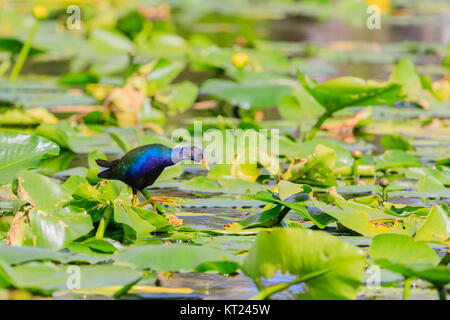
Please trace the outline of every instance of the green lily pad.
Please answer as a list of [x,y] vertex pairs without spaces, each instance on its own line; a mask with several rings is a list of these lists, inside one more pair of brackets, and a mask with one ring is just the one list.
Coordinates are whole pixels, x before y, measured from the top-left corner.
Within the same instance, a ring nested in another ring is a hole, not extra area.
[[[68,245],[72,241],[88,233],[93,227],[91,217],[85,213],[74,213],[63,210],[48,212],[48,213],[38,210],[32,209],[29,214],[31,229],[35,237],[36,245],[41,247],[54,249],[55,250],[61,249]],[[48,230],[52,230],[52,232],[48,232]]]
[[209,262],[218,262],[222,261],[229,262],[237,262],[241,258],[229,254],[222,250],[200,246],[186,245],[171,244],[167,245],[151,245],[135,246],[129,249],[121,251],[114,260],[121,261],[126,261],[132,263],[138,268],[150,268],[158,270],[172,271],[183,270],[187,271],[192,270],[202,264]]
[[366,81],[362,79],[353,77],[344,77],[333,79],[319,85],[309,78],[304,76],[300,71],[297,74],[301,84],[320,104],[330,112],[334,112],[349,106],[362,106],[387,105],[400,100],[400,85],[396,84],[383,83],[370,80]]
[[20,171],[27,168],[37,167],[42,159],[47,156],[55,156],[59,154],[59,147],[52,142],[42,137],[26,135],[12,132],[0,132],[0,184],[6,184]]
[[384,171],[388,169],[400,168],[411,167],[417,167],[422,165],[421,161],[416,157],[401,150],[387,150],[384,154],[380,156],[376,163],[376,169],[379,170]]
[[[273,276],[277,270],[293,275],[304,283],[305,289],[297,295],[297,299],[354,299],[357,294],[357,290],[361,283],[364,265],[364,257],[358,249],[323,232],[298,229],[275,229],[260,232],[255,242],[243,264],[243,269],[246,274],[257,281],[262,277],[268,278]],[[266,298],[264,291],[256,297]]]
[[142,276],[142,272],[126,266],[110,265],[69,266],[57,266],[47,263],[38,263],[34,262],[10,268],[4,272],[8,275],[13,286],[17,288],[23,288],[39,290],[45,292],[51,292],[57,290],[75,289],[98,288],[116,285],[123,286],[137,280]]
[[418,230],[414,238],[417,241],[422,241],[444,243],[450,244],[450,220],[448,214],[443,207],[438,205],[434,205],[430,210],[428,215],[424,223]]
[[24,246],[20,247],[6,246],[0,246],[0,255],[2,260],[7,263],[13,265],[31,261],[47,260],[51,260],[64,261],[70,254],[45,248],[37,247],[30,247]]
[[433,249],[425,243],[416,241],[408,236],[389,234],[384,234],[374,238],[369,250],[370,257],[379,265],[385,268],[403,275],[406,277],[418,277],[431,282],[444,285],[450,282],[450,270],[444,266],[439,266],[440,259]]
[[251,83],[253,84],[245,83],[241,84],[227,80],[211,79],[204,82],[201,88],[201,90],[211,95],[228,102],[233,105],[237,105],[245,109],[261,109],[277,105],[283,96],[290,93],[292,89],[288,85],[274,84],[265,84]]
[[332,206],[324,203],[314,198],[310,198],[315,207],[333,217],[346,227],[359,233],[364,236],[372,237],[381,233],[394,233],[411,235],[417,230],[414,222],[406,220],[404,221],[394,216],[392,216],[379,209],[351,201],[347,201],[339,197],[334,197],[337,206]]
[[28,171],[23,171],[18,174],[19,184],[19,193],[22,198],[30,203],[39,210],[50,211],[71,199],[70,195],[65,192],[61,186],[56,181],[51,179],[36,172]]
[[407,139],[399,135],[394,134],[390,134],[388,135],[384,135],[380,141],[381,145],[385,147],[387,149],[396,149],[406,151],[413,150],[415,149]]
[[166,231],[172,229],[173,227],[165,218],[151,210],[141,208],[133,207],[119,203],[118,201],[114,201],[114,221],[130,226],[137,234],[148,234],[154,231]]

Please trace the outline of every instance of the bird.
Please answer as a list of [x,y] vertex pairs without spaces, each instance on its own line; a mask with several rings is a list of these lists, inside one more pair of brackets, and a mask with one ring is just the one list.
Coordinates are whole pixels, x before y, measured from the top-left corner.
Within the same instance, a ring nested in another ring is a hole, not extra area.
[[137,205],[137,200],[140,193],[147,187],[153,184],[161,174],[166,167],[169,167],[183,160],[191,160],[198,162],[208,170],[209,170],[208,164],[203,156],[203,152],[201,148],[195,146],[171,148],[161,144],[148,144],[137,147],[129,151],[119,159],[111,160],[96,159],[96,163],[101,167],[107,169],[98,173],[98,178],[113,180],[120,180],[132,188],[133,197],[132,202],[132,206],[137,207],[142,207],[149,203],[153,203],[155,212],[156,212],[156,203],[159,202],[180,207],[173,201],[182,201],[182,198],[166,196],[155,197],[151,197]]

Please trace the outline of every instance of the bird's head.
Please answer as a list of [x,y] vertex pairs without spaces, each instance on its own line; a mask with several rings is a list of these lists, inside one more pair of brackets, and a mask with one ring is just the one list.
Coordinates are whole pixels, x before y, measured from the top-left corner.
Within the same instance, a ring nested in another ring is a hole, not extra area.
[[191,160],[199,163],[209,171],[209,167],[204,157],[202,149],[198,147],[194,146],[192,147],[185,147],[177,148],[173,149],[173,153],[172,158],[174,163],[184,160]]

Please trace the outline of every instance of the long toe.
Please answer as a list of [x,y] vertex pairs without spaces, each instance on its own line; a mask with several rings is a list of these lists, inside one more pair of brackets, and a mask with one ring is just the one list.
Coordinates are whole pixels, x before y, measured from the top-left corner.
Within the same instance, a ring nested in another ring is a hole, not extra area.
[[144,201],[137,205],[137,207],[142,207],[146,205],[151,203],[152,204],[156,207],[156,203],[158,202],[177,207],[181,208],[181,205],[173,201],[183,201],[183,199],[181,198],[166,196],[159,196],[157,197],[152,197]]

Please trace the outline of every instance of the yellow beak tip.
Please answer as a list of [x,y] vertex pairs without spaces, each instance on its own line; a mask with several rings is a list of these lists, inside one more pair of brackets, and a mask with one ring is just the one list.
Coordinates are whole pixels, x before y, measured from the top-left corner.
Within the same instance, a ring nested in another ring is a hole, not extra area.
[[205,169],[209,171],[210,169],[208,163],[207,163],[205,158],[202,158],[200,162],[200,163]]

